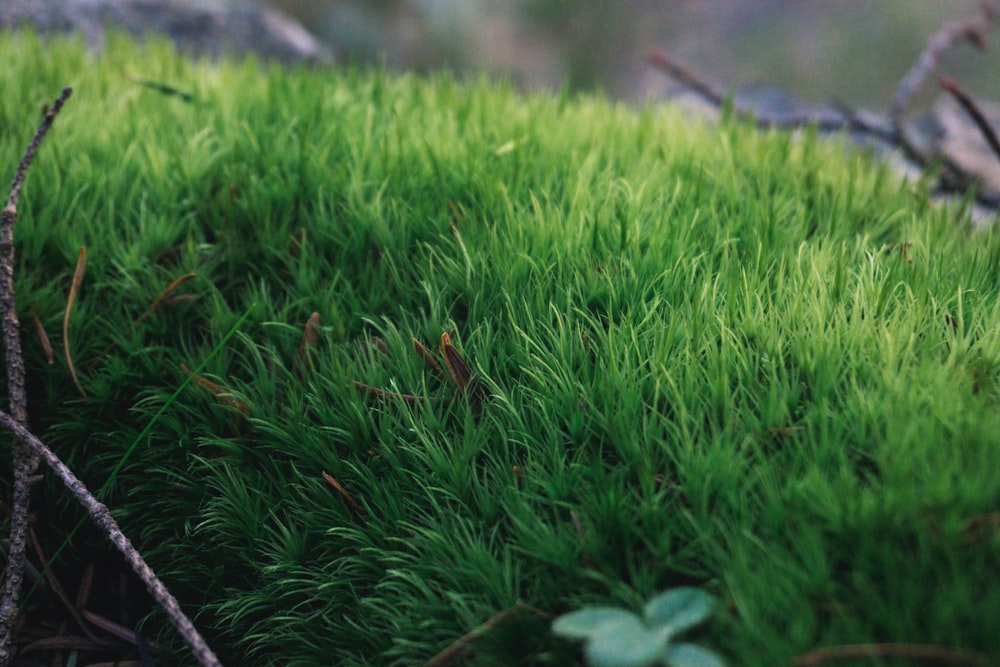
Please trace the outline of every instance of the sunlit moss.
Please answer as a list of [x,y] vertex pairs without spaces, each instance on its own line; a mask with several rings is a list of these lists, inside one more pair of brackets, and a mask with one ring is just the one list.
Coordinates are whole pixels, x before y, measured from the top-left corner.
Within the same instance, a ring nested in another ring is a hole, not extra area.
[[[930,208],[885,172],[815,136],[763,133],[735,122],[701,127],[670,107],[629,108],[591,97],[517,96],[508,85],[335,68],[289,71],[248,63],[191,63],[156,43],[142,49],[118,39],[98,58],[77,43],[0,38],[0,162],[12,171],[44,103],[68,83],[76,88],[30,172],[16,232],[21,317],[36,312],[56,346],[78,247],[87,246],[88,268],[71,323],[75,364],[88,397],[78,396],[62,359],[50,367],[26,329],[32,427],[98,488],[160,407],[248,309],[249,318],[137,446],[106,499],[142,551],[233,664],[418,664],[518,599],[550,614],[611,601],[635,607],[657,590],[693,583],[726,602],[702,639],[737,664],[780,664],[820,644],[880,641],[941,642],[998,655],[997,538],[967,531],[1000,500],[998,239],[965,231],[960,211]],[[572,652],[530,614],[471,647],[485,664],[557,664]],[[489,394],[478,410],[414,350],[414,338],[436,356],[442,332],[450,337]],[[75,515],[51,510],[43,533],[56,545]],[[153,316],[143,316],[168,283],[196,272]],[[136,83],[139,77],[187,92],[191,101]],[[303,346],[304,326],[318,312],[318,342]],[[81,540],[66,558],[90,559],[94,543]],[[356,389],[356,382],[385,391],[381,400]]]

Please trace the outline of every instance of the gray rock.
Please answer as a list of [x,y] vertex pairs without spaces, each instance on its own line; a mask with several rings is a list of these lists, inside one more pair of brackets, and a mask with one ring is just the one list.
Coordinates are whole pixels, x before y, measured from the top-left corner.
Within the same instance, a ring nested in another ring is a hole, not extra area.
[[193,55],[216,57],[223,54],[239,56],[254,54],[264,59],[287,63],[324,61],[332,58],[332,51],[295,21],[274,11],[250,5],[176,0],[1,0],[0,5],[0,28],[15,28],[31,25],[41,34],[76,32],[83,34],[91,48],[98,49],[103,45],[107,28],[116,28],[140,39],[149,34],[158,34],[170,38],[179,50]]

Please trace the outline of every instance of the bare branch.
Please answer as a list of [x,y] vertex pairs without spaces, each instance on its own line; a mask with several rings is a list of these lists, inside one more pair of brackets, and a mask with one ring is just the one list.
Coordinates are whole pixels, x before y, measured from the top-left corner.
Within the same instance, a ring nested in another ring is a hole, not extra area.
[[[895,137],[892,131],[874,124],[867,122],[854,111],[840,105],[836,110],[823,109],[802,113],[771,114],[745,107],[733,101],[730,107],[736,116],[753,122],[760,128],[791,128],[814,125],[821,131],[834,131],[842,129],[849,129],[873,136],[885,141],[893,142]],[[655,67],[693,91],[714,107],[721,108],[729,96],[720,88],[695,75],[685,66],[661,49],[653,49],[646,52],[646,60]]]
[[997,9],[993,1],[982,2],[979,14],[970,18],[946,23],[928,42],[918,60],[901,80],[889,108],[889,116],[895,126],[899,127],[902,117],[911,97],[923,84],[931,73],[937,66],[942,56],[957,42],[967,40],[981,49],[985,48],[985,35],[997,19]]
[[998,159],[1000,159],[1000,141],[993,126],[979,107],[971,97],[961,89],[957,83],[948,77],[943,76],[939,79],[941,87],[955,98],[956,100],[970,116]]
[[41,142],[51,127],[62,106],[72,93],[72,88],[67,86],[62,91],[51,107],[46,113],[19,164],[4,212],[9,208],[15,209],[13,214],[16,218],[16,208],[27,171]]
[[[46,113],[19,163],[6,205],[0,213],[0,315],[8,378],[8,389],[11,417],[19,426],[27,423],[27,400],[24,388],[24,367],[14,289],[14,257],[13,228],[17,218],[17,205],[27,172],[42,141],[72,90],[67,86]],[[19,611],[18,603],[24,574],[31,478],[38,465],[38,457],[19,438],[15,437],[12,450],[14,478],[7,567],[0,599],[0,666],[7,666],[12,658],[11,638]]]
[[167,614],[186,642],[201,665],[208,667],[221,666],[219,660],[195,628],[192,622],[182,611],[178,603],[124,534],[106,506],[95,498],[86,487],[58,457],[55,453],[10,415],[0,411],[0,425],[12,432],[18,440],[24,443],[51,468],[78,501],[86,510],[92,519],[107,535],[146,586],[150,593]]

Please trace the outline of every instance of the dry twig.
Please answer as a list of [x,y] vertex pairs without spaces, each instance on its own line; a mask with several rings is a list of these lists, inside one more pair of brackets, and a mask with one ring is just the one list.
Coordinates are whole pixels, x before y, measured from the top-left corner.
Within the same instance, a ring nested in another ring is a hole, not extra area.
[[997,16],[997,8],[993,2],[988,1],[982,3],[979,15],[970,18],[947,23],[929,40],[917,61],[901,80],[889,108],[889,116],[896,128],[900,126],[902,116],[912,96],[923,84],[937,66],[942,56],[959,41],[967,40],[983,50],[985,34],[995,21]]
[[[20,428],[27,420],[27,402],[24,387],[24,370],[14,289],[14,258],[13,229],[17,216],[17,206],[28,169],[41,142],[73,89],[66,86],[47,112],[29,144],[19,164],[6,205],[0,213],[0,312],[8,377],[8,392],[10,404],[10,420]],[[38,465],[38,457],[21,437],[15,436],[13,446],[14,483],[7,566],[0,602],[0,666],[7,666],[13,657],[11,638],[19,611],[18,604],[24,573],[31,477]]]
[[[970,18],[946,23],[928,41],[918,60],[900,81],[885,118],[856,111],[838,103],[833,109],[803,112],[778,113],[748,108],[729,98],[723,89],[704,80],[662,50],[652,49],[646,53],[646,60],[718,109],[727,104],[736,117],[752,121],[759,127],[794,128],[811,125],[822,131],[849,129],[861,136],[876,139],[892,148],[898,148],[913,165],[924,168],[933,163],[939,163],[951,178],[941,180],[939,184],[943,191],[962,190],[977,174],[966,170],[948,153],[933,146],[924,147],[903,122],[903,115],[912,96],[925,82],[947,51],[959,42],[966,41],[984,49],[986,32],[997,22],[998,12],[996,4],[991,0],[982,3],[979,13]],[[993,127],[985,119],[976,104],[955,85],[944,79],[942,85],[968,112],[996,155],[1000,156],[1000,142]],[[995,209],[996,203],[992,198],[976,196],[978,200]]]
[[107,535],[146,586],[153,597],[166,613],[182,635],[200,664],[207,667],[220,666],[220,662],[179,606],[177,600],[173,597],[123,533],[107,507],[95,498],[86,487],[58,457],[54,452],[9,414],[0,411],[0,425],[13,433],[17,439],[27,446],[48,465],[88,513],[92,519]]
[[957,83],[948,77],[942,76],[940,80],[940,86],[956,100],[970,116],[998,159],[1000,159],[1000,141],[993,126],[979,107],[971,97],[961,89]]
[[[760,128],[791,128],[814,124],[820,131],[834,131],[847,128],[868,134],[886,140],[892,140],[885,129],[869,123],[852,111],[841,109],[835,112],[829,110],[805,113],[787,113],[774,115],[751,109],[732,101],[731,106],[732,111],[737,117],[754,122]],[[714,107],[720,108],[731,98],[723,89],[709,83],[661,49],[654,48],[646,52],[646,60],[655,67],[693,91]]]

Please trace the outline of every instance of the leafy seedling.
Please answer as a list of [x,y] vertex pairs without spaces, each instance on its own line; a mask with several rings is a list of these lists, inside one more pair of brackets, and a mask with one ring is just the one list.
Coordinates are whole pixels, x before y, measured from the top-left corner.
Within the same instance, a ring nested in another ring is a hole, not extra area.
[[677,635],[705,621],[712,612],[712,597],[702,590],[690,587],[683,587],[669,590],[654,597],[646,604],[642,618],[628,610],[612,607],[599,607],[583,609],[560,616],[553,622],[552,629],[557,636],[586,642],[584,653],[588,663],[594,667],[645,667],[653,665],[666,665],[670,667],[723,667],[725,663],[716,653],[691,643],[677,643],[673,641]]

